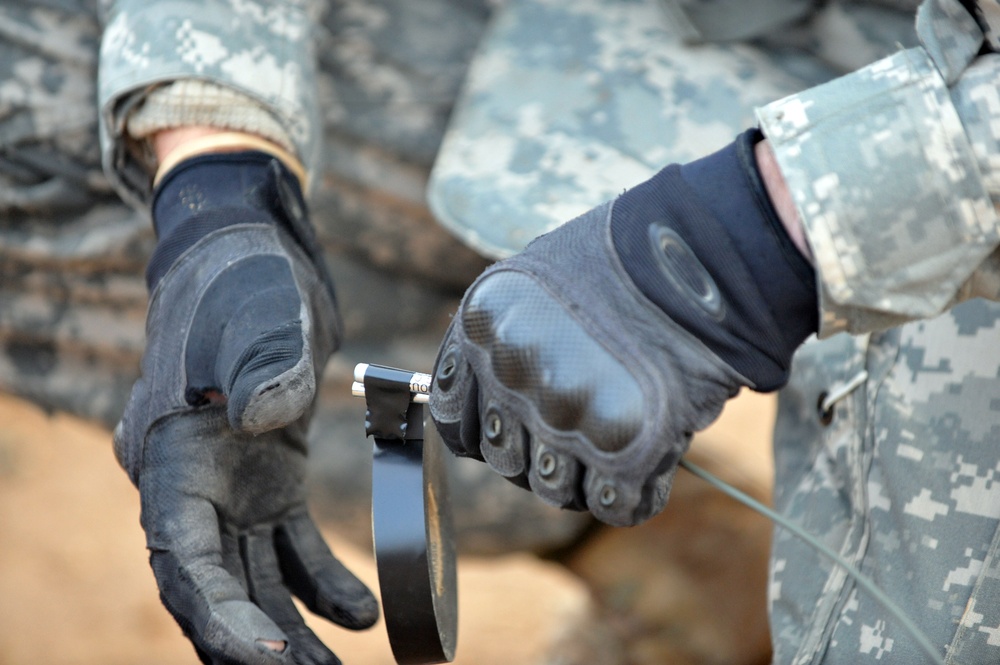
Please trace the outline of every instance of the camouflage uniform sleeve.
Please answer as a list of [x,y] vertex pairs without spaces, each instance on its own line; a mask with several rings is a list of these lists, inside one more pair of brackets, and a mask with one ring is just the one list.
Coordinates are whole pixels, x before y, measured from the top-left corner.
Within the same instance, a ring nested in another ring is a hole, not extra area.
[[319,0],[106,0],[102,5],[103,30],[98,71],[98,99],[103,167],[123,197],[137,205],[148,199],[151,173],[129,123],[146,106],[145,116],[137,124],[145,128],[183,124],[213,124],[260,133],[292,150],[311,173],[319,162],[319,115],[316,97],[313,31],[320,14]]
[[778,27],[807,16],[819,4],[818,0],[702,0],[698,2],[687,0],[661,0],[659,4],[666,13],[681,38],[688,43],[719,42],[742,40],[761,36]]
[[848,75],[757,109],[761,128],[771,142],[802,219],[821,279],[821,337],[845,330],[858,333],[891,327],[908,320],[932,317],[959,301],[977,296],[999,299],[996,247],[1000,244],[1000,223],[993,199],[1000,201],[997,184],[1000,137],[995,126],[1000,111],[998,54],[979,55],[997,17],[996,0],[980,3],[991,10],[970,15],[958,0],[927,0],[918,9],[917,30],[922,46],[899,52]]

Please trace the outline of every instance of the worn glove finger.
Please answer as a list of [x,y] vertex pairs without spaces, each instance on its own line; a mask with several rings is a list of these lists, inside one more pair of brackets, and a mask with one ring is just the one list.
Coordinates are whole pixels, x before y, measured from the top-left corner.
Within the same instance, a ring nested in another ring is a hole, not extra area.
[[[290,643],[290,636],[251,600],[245,585],[248,573],[239,540],[240,529],[271,517],[266,511],[283,511],[300,500],[301,454],[284,441],[284,432],[274,432],[256,437],[229,432],[224,408],[216,407],[195,412],[175,414],[156,422],[146,437],[139,484],[142,512],[141,518],[151,555],[150,559],[164,603],[191,641],[215,662],[256,664],[292,662],[285,652],[269,649],[268,643]],[[264,469],[272,470],[267,476],[253,477]]]
[[[244,586],[245,574],[233,532],[221,530],[222,519],[210,494],[220,485],[209,463],[211,442],[199,435],[202,430],[213,431],[217,429],[200,417],[178,416],[160,423],[150,434],[144,457],[144,471],[139,480],[143,527],[146,532],[151,564],[163,602],[189,639],[213,661],[263,664],[291,662],[282,654],[268,648],[266,642],[288,643],[288,636],[251,601]],[[214,419],[221,422],[226,415],[219,409]]]
[[268,526],[256,528],[241,536],[241,551],[245,568],[249,596],[260,609],[277,624],[288,637],[288,645],[284,654],[297,665],[340,665],[340,661],[331,650],[327,648],[306,624],[294,604],[289,590],[284,583],[275,547],[273,530]]
[[153,550],[149,558],[159,588],[162,601],[190,640],[213,661],[234,662],[250,665],[267,665],[290,663],[285,653],[271,650],[266,643],[288,643],[289,639],[285,632],[250,600],[240,583],[221,564],[221,551],[211,546],[198,556],[179,557],[174,551]]
[[[440,405],[441,419],[435,419],[435,424],[444,441],[456,456],[471,457],[483,462],[484,458],[480,449],[479,390],[475,374],[468,365],[458,345],[452,338],[452,324],[441,346],[435,365],[434,385],[440,389],[435,398]],[[523,463],[515,459],[510,462],[515,467],[509,475],[514,475],[523,471]],[[515,457],[520,457],[520,451],[515,451]]]
[[292,515],[281,524],[275,534],[275,543],[285,584],[306,606],[311,612],[324,617],[343,627],[355,630],[371,627],[378,619],[379,613],[378,603],[371,591],[333,555],[309,515],[302,509]]

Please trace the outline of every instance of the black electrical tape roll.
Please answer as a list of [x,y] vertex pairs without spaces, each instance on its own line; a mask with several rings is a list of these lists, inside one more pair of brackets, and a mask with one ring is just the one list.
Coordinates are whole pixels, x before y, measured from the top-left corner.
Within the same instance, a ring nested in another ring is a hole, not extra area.
[[450,513],[446,471],[441,453],[442,443],[435,437],[425,441],[423,405],[412,402],[408,381],[414,373],[371,365],[364,370],[364,390],[368,408],[366,427],[374,437],[372,518],[375,555],[386,627],[394,658],[401,665],[414,665],[449,662],[454,658],[457,632],[457,589],[455,547]]

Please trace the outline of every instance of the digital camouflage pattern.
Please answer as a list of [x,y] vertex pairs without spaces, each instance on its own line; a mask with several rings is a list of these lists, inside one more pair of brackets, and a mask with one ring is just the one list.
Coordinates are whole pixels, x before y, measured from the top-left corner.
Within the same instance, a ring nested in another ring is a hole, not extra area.
[[[141,355],[146,298],[141,274],[153,240],[145,217],[120,203],[101,168],[97,111],[101,108],[114,183],[129,183],[135,199],[145,195],[120,138],[121,122],[165,76],[215,77],[267,108],[314,170],[313,220],[332,258],[349,337],[392,353],[389,337],[441,324],[455,296],[486,263],[437,228],[423,200],[427,178],[465,69],[486,27],[491,8],[483,2],[333,2],[318,9],[296,2],[288,19],[264,26],[275,3],[250,0],[172,1],[172,33],[150,18],[151,2],[105,2],[100,9],[134,71],[119,71],[95,86],[102,26],[94,0],[5,3],[0,16],[0,345],[0,384],[5,389],[111,422],[119,416]],[[790,131],[778,155],[795,188],[824,279],[825,332],[874,329],[924,314],[912,308],[929,285],[912,277],[906,243],[941,221],[919,209],[904,219],[895,210],[881,213],[909,224],[899,236],[882,235],[865,192],[840,187],[829,234],[812,217],[832,168],[814,159],[809,172],[793,176],[791,153],[824,145],[823,126],[805,135],[795,131],[802,114],[776,118],[780,108],[802,110],[808,119],[831,100],[829,87],[775,100],[889,55],[845,85],[851,95],[867,86],[870,104],[885,99],[877,89],[907,71],[912,112],[952,115],[939,132],[924,133],[945,151],[968,204],[953,212],[952,235],[973,250],[942,251],[930,274],[953,276],[938,304],[1000,292],[1000,273],[986,250],[997,229],[982,193],[996,195],[996,78],[973,42],[997,43],[1000,9],[994,0],[982,0],[978,25],[968,21],[957,2],[935,0],[924,5],[921,32],[928,56],[901,70],[897,44],[915,46],[893,9],[913,2],[811,4],[794,25],[766,29],[749,43],[688,45],[661,19],[667,12],[653,1],[555,3],[520,0],[497,12],[434,175],[436,207],[445,223],[493,257],[515,251],[537,233],[647,177],[664,163],[704,156],[753,122],[756,105],[769,132]],[[1000,661],[1000,590],[997,586],[1000,502],[995,486],[998,385],[997,304],[972,300],[937,318],[860,338],[841,335],[807,345],[796,358],[796,375],[783,397],[776,449],[778,506],[854,560],[911,613],[956,664]],[[921,663],[915,644],[849,578],[779,531],[770,575],[776,663]],[[882,171],[914,175],[914,139],[896,131],[898,112],[881,116],[833,157],[879,145]],[[288,51],[229,44],[211,28],[231,10],[247,33],[276,38]],[[906,296],[872,309],[837,303],[833,294],[864,292],[872,276]],[[249,67],[281,72],[302,89],[273,89],[226,64],[230,56]],[[317,112],[309,111],[307,66],[296,48],[312,49],[317,58]],[[828,258],[831,246],[869,262],[863,272]],[[507,131],[497,133],[470,113],[476,103]],[[486,177],[488,186],[474,193],[471,180],[449,189],[451,177]],[[288,39],[307,22],[315,21],[304,43]],[[753,14],[755,3],[709,3]],[[711,22],[700,21],[701,39],[712,39]],[[816,406],[833,398],[831,421]],[[498,242],[482,240],[494,226],[503,233]],[[120,51],[106,46],[103,55],[112,62]],[[559,89],[569,73],[578,86]],[[457,155],[468,168],[448,164]]]
[[[796,357],[792,383],[783,391],[775,440],[777,508],[800,521],[869,576],[908,612],[952,664],[997,662],[1000,657],[1000,591],[996,573],[1000,551],[1000,494],[992,479],[1000,468],[997,447],[998,306],[983,300],[971,300],[934,319],[860,337],[839,336],[803,347]],[[958,4],[941,1],[922,5],[916,27],[926,50],[904,51],[847,77],[765,107],[759,113],[801,211],[823,280],[823,332],[878,330],[898,321],[932,315],[958,300],[978,295],[996,299],[997,163],[1000,147],[997,56],[978,56],[984,35]],[[772,629],[776,663],[917,663],[926,660],[910,636],[844,574],[780,529],[775,536],[771,575]],[[883,175],[904,162],[917,187]],[[841,397],[827,413],[821,406],[831,395]],[[845,137],[844,125],[861,128]],[[980,3],[995,15],[994,3]]]
[[[495,18],[471,69],[433,172],[429,190],[430,205],[440,221],[470,245],[491,256],[504,257],[520,250],[533,238],[617,195],[625,188],[647,179],[669,162],[689,162],[721,148],[756,121],[753,109],[891,53],[899,42],[913,44],[912,16],[882,8],[832,3],[792,28],[778,22],[779,30],[748,43],[688,43],[689,31],[672,19],[692,5],[725,5],[730,12],[741,3],[669,3],[671,10],[652,0],[586,0],[569,5],[555,0],[511,0]],[[738,15],[763,28],[775,28],[775,20],[757,21],[774,3],[764,2],[765,8],[745,2]],[[713,37],[704,21],[710,13],[700,14],[702,37]]]
[[[518,234],[518,223],[526,219],[533,233],[547,230],[647,176],[668,161],[688,161],[720,146],[746,125],[757,93],[793,84],[786,69],[753,67],[764,59],[782,61],[790,45],[816,54],[806,71],[829,76],[862,66],[861,71],[760,107],[763,129],[775,143],[806,223],[823,278],[826,335],[842,329],[865,331],[936,313],[958,300],[999,293],[991,255],[998,230],[990,193],[995,194],[997,83],[991,56],[976,59],[984,34],[956,2],[925,3],[919,27],[927,52],[917,48],[912,13],[891,19],[892,7],[835,2],[793,27],[743,45],[683,44],[662,25],[650,3],[583,2],[569,10],[556,2],[525,0],[509,4],[488,35],[486,50],[475,63],[432,177],[432,202],[444,222],[480,249],[502,256],[516,251],[531,233]],[[993,480],[1000,467],[996,446],[1000,357],[998,304],[974,299],[936,318],[871,335],[839,335],[807,344],[796,357],[792,382],[782,395],[775,445],[777,507],[857,565],[906,610],[953,664],[1000,662],[1000,589],[996,582],[1000,493]],[[769,589],[775,664],[925,663],[920,647],[851,578],[791,535],[776,531]],[[843,275],[858,281],[859,297],[877,298],[878,308],[851,307],[834,299],[853,286]],[[709,72],[705,64],[721,54],[746,65]],[[646,38],[652,31],[674,39],[658,47]],[[816,231],[832,217],[842,223],[823,235]],[[941,288],[942,275],[953,276],[933,303],[929,290]],[[542,24],[563,26],[554,35],[537,28]],[[738,9],[752,15],[758,3],[746,2]],[[921,250],[927,267],[910,265]],[[835,256],[840,272],[827,268],[827,258]],[[869,260],[863,267],[851,263],[856,254]],[[705,98],[722,103],[685,105]],[[836,133],[850,122],[852,134]],[[891,20],[866,21],[877,13]]]
[[[147,212],[125,206],[111,184],[125,182],[127,166],[110,181],[103,171],[98,136],[98,60],[103,18],[110,18],[115,28],[105,39],[104,89],[123,93],[104,102],[103,108],[132,108],[148,83],[160,91],[167,43],[180,48],[193,74],[210,63],[254,82],[265,77],[245,61],[260,56],[263,70],[293,70],[266,57],[262,45],[247,52],[249,41],[238,42],[239,67],[225,65],[225,42],[206,38],[211,25],[235,7],[248,22],[270,20],[273,2],[99,3],[94,0],[41,0],[6,3],[0,9],[0,268],[0,387],[50,406],[115,424],[136,376],[143,346],[146,299],[143,271],[154,241]],[[347,352],[361,344],[406,366],[428,366],[455,299],[487,263],[438,227],[422,199],[426,179],[466,65],[485,26],[490,8],[476,0],[412,2],[327,2],[305,41],[318,56],[322,125],[301,131],[325,136],[303,142],[320,146],[318,187],[312,199],[312,217],[335,272],[347,330]],[[162,19],[165,4],[191,20],[207,22],[199,33],[193,24],[177,33],[202,35],[190,43],[166,40],[161,26],[139,17],[146,8]],[[341,390],[350,383],[350,358],[332,365],[330,379]],[[413,355],[414,343],[399,341],[399,336],[423,332],[428,351]],[[121,142],[107,142],[107,155],[125,155]],[[130,54],[128,65],[114,65],[117,51]],[[144,26],[153,32],[128,34],[127,25]],[[144,72],[142,53],[158,68]],[[147,191],[133,190],[132,200],[146,197]],[[236,39],[227,30],[220,39]]]
[[586,0],[577,2],[514,0],[496,17],[468,77],[461,104],[457,108],[433,172],[429,190],[430,203],[439,220],[471,246],[493,257],[510,256],[536,237],[646,179],[668,162],[688,162],[722,147],[753,122],[753,107],[830,78],[834,72],[820,60],[790,54],[786,60],[763,48],[742,44],[688,46],[655,1]]
[[[975,291],[964,287],[978,267],[993,271],[992,262],[983,263],[1000,241],[1000,225],[991,195],[1000,199],[992,171],[1000,146],[1000,130],[996,126],[1000,56],[983,56],[970,66],[984,39],[977,25],[957,2],[930,18],[931,7],[923,6],[917,32],[933,46],[902,51],[851,74],[763,107],[758,114],[764,134],[769,138],[804,223],[823,285],[821,337],[842,330],[861,332],[882,329],[905,320],[933,316],[958,299],[979,295],[997,297],[997,291]],[[954,34],[949,35],[943,24],[951,16]]]
[[0,202],[0,386],[49,406],[58,406],[110,422],[118,418],[134,377],[143,344],[145,289],[141,279],[149,237],[148,223],[122,204],[102,172],[97,132],[96,71],[100,30],[94,1],[6,3],[0,11]]
[[[294,151],[310,173],[319,169],[321,130],[316,82],[316,62],[311,33],[320,16],[321,3],[315,0],[286,0],[282,2],[215,1],[201,4],[123,0],[110,0],[102,7],[105,23],[101,43],[98,97],[102,116],[101,129],[107,170],[127,197],[142,201],[148,196],[151,175],[145,165],[133,163],[132,146],[127,136],[129,116],[156,87],[178,80],[196,79],[218,82],[256,102],[262,113],[270,114],[276,129],[265,134]],[[255,131],[265,122],[248,120],[230,128]],[[237,99],[220,99],[216,106],[232,106]]]
[[[804,346],[796,356],[792,382],[782,391],[775,445],[776,477],[774,504],[868,575],[891,596],[953,663],[993,663],[1000,659],[1000,588],[996,574],[1000,542],[1000,486],[995,482],[1000,466],[997,450],[1000,356],[1000,309],[993,303],[974,299],[930,321],[914,323],[870,336],[840,336]],[[913,639],[882,607],[841,570],[780,528],[774,538],[770,580],[772,632],[776,663],[921,663],[927,660]],[[826,413],[820,403],[833,397]]]
[[[775,504],[867,574],[901,606],[953,665],[1000,661],[1000,593],[996,573],[1000,551],[1000,493],[992,479],[1000,468],[997,446],[998,305],[984,300],[971,300],[936,318],[862,336],[840,335],[804,346],[796,356],[792,383],[783,391],[775,439]],[[997,56],[978,56],[984,35],[957,2],[925,2],[918,15],[917,32],[926,49],[906,50],[836,81],[767,106],[759,114],[799,206],[823,280],[823,332],[878,330],[903,320],[932,315],[956,301],[979,295],[996,299],[997,188],[998,131]],[[771,618],[776,663],[918,663],[926,660],[911,637],[874,600],[841,571],[780,529],[775,535],[771,572]],[[901,169],[913,180],[883,176]],[[995,3],[979,3],[991,13]]]

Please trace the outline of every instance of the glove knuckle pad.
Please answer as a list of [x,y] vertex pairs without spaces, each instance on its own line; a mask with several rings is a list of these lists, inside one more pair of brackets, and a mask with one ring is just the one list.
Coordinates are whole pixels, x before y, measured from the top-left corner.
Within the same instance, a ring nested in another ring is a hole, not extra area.
[[529,276],[518,272],[502,271],[491,274],[474,288],[460,314],[462,329],[466,335],[469,360],[487,394],[510,404],[509,408],[533,431],[544,425],[554,431],[579,433],[595,449],[612,452],[625,449],[641,430],[643,395],[638,383],[623,363],[592,337],[581,322],[571,313],[572,305],[561,302]]
[[529,437],[521,421],[514,416],[510,409],[492,399],[482,412],[481,430],[482,434],[480,449],[483,458],[495,471],[508,478],[523,474],[527,470],[526,457]]
[[593,336],[570,304],[552,294],[532,276],[516,271],[498,271],[488,274],[470,290],[444,345],[438,368],[447,367],[444,393],[462,394],[464,385],[456,377],[474,373],[483,397],[479,406],[479,452],[495,471],[520,484],[526,481],[531,490],[548,502],[568,509],[589,509],[602,520],[615,524],[633,524],[653,514],[639,507],[656,504],[651,495],[649,452],[651,434],[645,422],[647,399],[634,373]]
[[556,448],[536,439],[531,446],[531,466],[528,476],[529,485],[534,492],[545,500],[560,507],[581,510],[585,508],[580,491],[580,480],[583,475],[583,468],[572,455],[561,452]]

